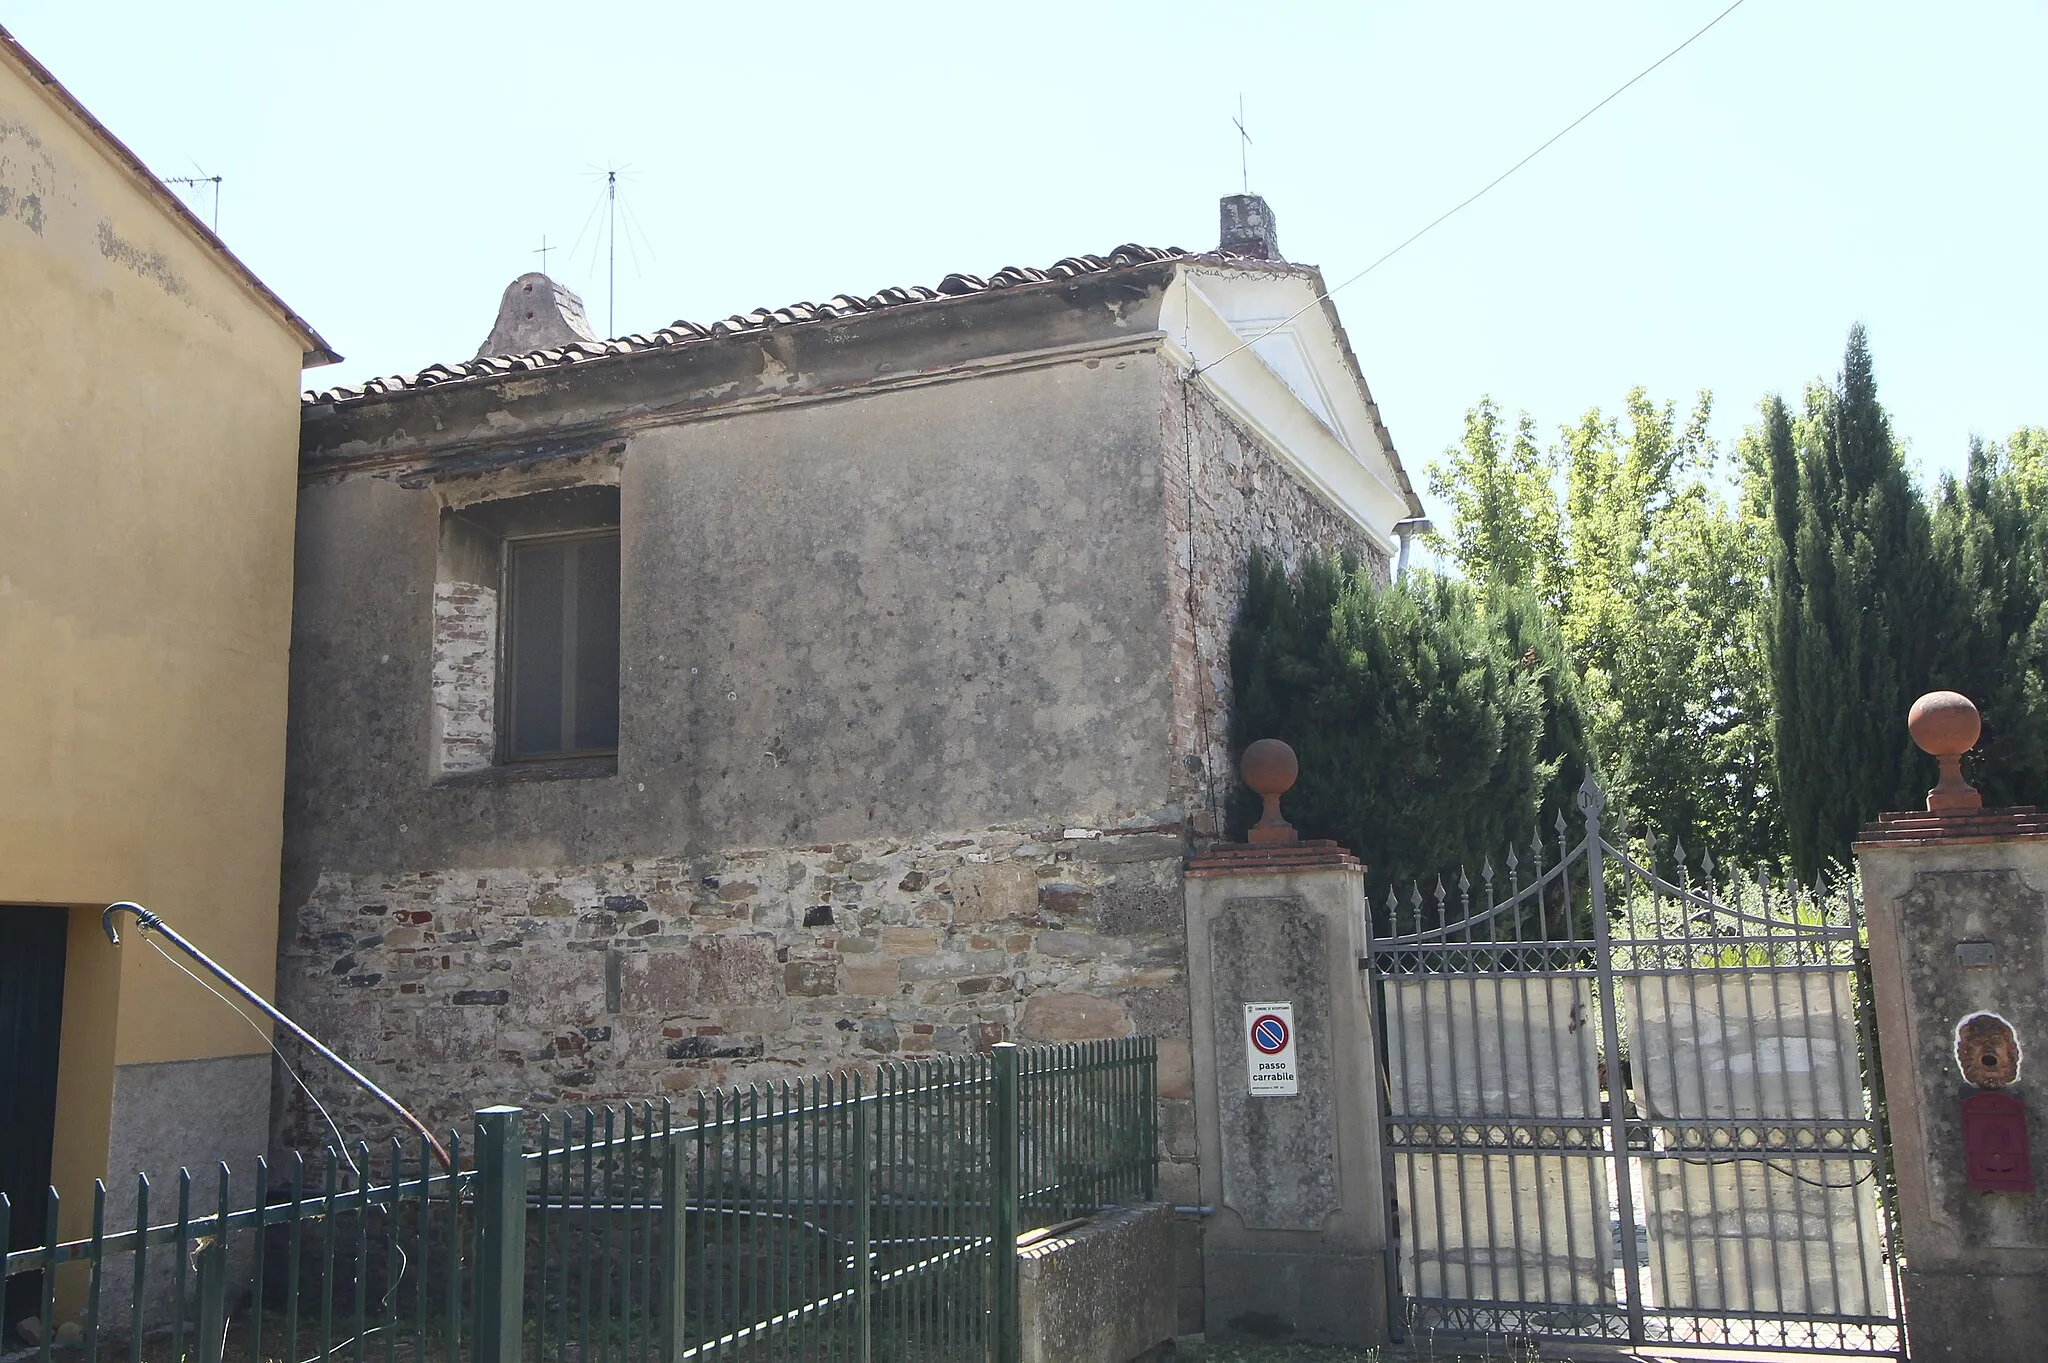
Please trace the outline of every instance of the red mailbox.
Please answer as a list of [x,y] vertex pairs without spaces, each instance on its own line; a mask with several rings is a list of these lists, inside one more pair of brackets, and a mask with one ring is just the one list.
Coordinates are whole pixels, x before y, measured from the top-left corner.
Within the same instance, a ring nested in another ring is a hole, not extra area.
[[2015,1096],[2000,1090],[1979,1090],[1962,1099],[1960,1106],[1968,1188],[1980,1191],[2033,1191],[2035,1186],[2031,1170],[2024,1106]]

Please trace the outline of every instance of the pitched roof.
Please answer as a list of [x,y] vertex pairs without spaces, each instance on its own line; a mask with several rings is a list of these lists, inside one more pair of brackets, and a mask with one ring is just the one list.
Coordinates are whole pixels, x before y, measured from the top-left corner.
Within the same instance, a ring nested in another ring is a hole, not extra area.
[[104,125],[1,25],[0,52],[10,57],[95,139],[118,166],[130,173],[159,207],[193,234],[225,267],[256,295],[264,307],[301,338],[303,368],[338,363],[341,358],[309,324],[268,288],[174,192],[149,170],[145,163]]
[[704,325],[682,320],[650,333],[544,349],[513,356],[485,356],[473,360],[431,365],[415,374],[372,379],[360,385],[343,385],[302,395],[305,404],[342,404],[454,382],[565,366],[596,359],[687,346],[733,335],[764,332],[777,327],[816,322],[920,305],[995,290],[1112,272],[1192,256],[1179,248],[1153,248],[1127,244],[1106,255],[1069,256],[1042,270],[1010,266],[986,278],[960,273],[949,274],[935,286],[893,287],[865,297],[840,294],[823,303],[802,302],[775,309],[761,308]]

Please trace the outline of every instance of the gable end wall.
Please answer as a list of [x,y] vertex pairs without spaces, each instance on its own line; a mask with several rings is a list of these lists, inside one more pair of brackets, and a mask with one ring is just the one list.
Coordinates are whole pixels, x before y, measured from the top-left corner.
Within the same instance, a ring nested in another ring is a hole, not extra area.
[[1232,692],[1228,643],[1244,597],[1250,553],[1262,548],[1294,570],[1312,554],[1355,553],[1383,584],[1390,578],[1390,564],[1353,521],[1326,502],[1289,469],[1283,458],[1226,412],[1197,381],[1184,383],[1171,359],[1161,357],[1162,474],[1168,530],[1173,749],[1180,798],[1198,835],[1219,836],[1236,775],[1230,739]]

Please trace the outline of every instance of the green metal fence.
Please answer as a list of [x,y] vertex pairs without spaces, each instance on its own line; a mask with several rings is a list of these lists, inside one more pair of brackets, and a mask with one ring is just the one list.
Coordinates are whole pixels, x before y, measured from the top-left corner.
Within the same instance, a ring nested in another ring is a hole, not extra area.
[[[341,1149],[196,1181],[182,1171],[170,1195],[138,1178],[131,1230],[108,1231],[108,1192],[96,1190],[90,1237],[60,1242],[55,1191],[44,1208],[42,1245],[6,1255],[6,1276],[40,1275],[41,1359],[50,1360],[63,1298],[86,1363],[344,1359],[361,1363],[516,1363],[522,1355],[581,1363],[675,1363],[690,1359],[897,1361],[1018,1358],[1016,1253],[1019,1234],[1153,1197],[1157,1150],[1155,1045],[1148,1037],[881,1065],[872,1082],[855,1073],[702,1093],[686,1104],[642,1104],[533,1117],[508,1107],[476,1113],[472,1143],[448,1142],[456,1170],[441,1169],[423,1144]],[[14,1211],[0,1197],[0,1245]]]

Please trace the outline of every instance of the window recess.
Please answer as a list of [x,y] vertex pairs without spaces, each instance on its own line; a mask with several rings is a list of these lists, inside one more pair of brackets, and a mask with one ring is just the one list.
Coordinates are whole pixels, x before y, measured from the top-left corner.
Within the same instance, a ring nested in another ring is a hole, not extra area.
[[553,771],[547,764],[615,755],[619,741],[620,553],[618,488],[612,486],[582,486],[479,502],[444,511],[435,598],[435,770],[439,779]]
[[619,709],[619,534],[614,530],[505,540],[503,605],[504,673],[508,681],[501,722],[501,760],[510,763],[613,753],[617,750]]

